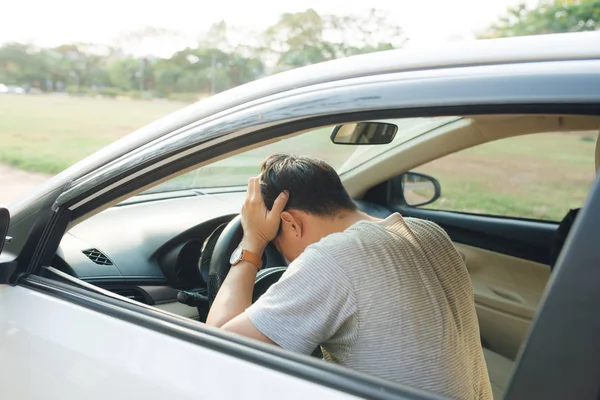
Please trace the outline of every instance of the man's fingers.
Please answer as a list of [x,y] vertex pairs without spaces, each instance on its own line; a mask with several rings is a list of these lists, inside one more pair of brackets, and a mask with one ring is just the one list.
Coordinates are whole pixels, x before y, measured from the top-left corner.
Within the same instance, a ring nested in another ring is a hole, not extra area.
[[272,213],[278,216],[282,213],[287,203],[289,195],[287,191],[283,191],[285,192],[281,192],[274,202],[273,205],[271,212]]
[[256,198],[256,194],[257,178],[255,177],[251,177],[253,178],[249,178],[248,185],[247,199],[253,200]]

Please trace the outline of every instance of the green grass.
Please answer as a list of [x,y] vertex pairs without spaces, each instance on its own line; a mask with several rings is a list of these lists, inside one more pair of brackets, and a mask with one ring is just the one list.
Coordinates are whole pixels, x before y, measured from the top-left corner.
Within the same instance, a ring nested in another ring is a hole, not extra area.
[[594,141],[589,140],[590,134],[583,135],[574,133],[562,134],[544,133],[511,138],[489,143],[459,152],[417,168],[416,171],[434,176],[440,181],[443,197],[426,208],[557,221],[561,220],[569,208],[581,207],[595,178],[594,167]]
[[50,174],[59,172],[78,161],[119,138],[186,105],[184,103],[102,99],[61,96],[23,96],[1,95],[0,100],[0,162],[25,170]]
[[[582,206],[594,178],[595,134],[540,134],[511,138],[493,142],[457,153],[415,169],[435,177],[441,182],[442,198],[427,207],[429,208],[559,221],[568,209]],[[57,173],[93,152],[142,126],[183,107],[184,103],[82,98],[63,96],[0,96],[0,162],[25,170],[50,174]],[[334,146],[329,140],[328,130],[318,130],[305,135],[259,148],[235,158],[223,160],[202,169],[201,173],[192,172],[165,183],[163,188],[176,189],[192,184],[200,187],[246,183],[248,176],[258,174],[260,162],[268,155],[279,152],[314,155],[323,158],[335,167],[339,167],[356,148],[352,146]]]

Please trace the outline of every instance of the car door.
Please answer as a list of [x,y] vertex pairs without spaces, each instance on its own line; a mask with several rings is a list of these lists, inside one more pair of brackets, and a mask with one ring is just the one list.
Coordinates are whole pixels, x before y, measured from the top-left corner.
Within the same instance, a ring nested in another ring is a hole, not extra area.
[[[76,305],[67,299],[78,294],[73,288],[66,286],[60,289],[53,284],[53,291],[61,291],[60,296],[43,291],[48,282],[31,281],[26,285],[12,286],[0,285],[0,330],[2,337],[0,344],[0,382],[3,399],[36,399],[40,398],[63,399],[130,399],[134,398],[155,399],[175,398],[184,399],[211,398],[221,399],[246,398],[257,399],[279,398],[285,394],[293,393],[300,398],[311,395],[317,398],[350,399],[356,396],[275,370],[270,366],[261,365],[244,358],[251,357],[248,350],[245,356],[225,354],[219,344],[223,339],[210,338],[203,343],[186,338],[185,328],[180,326],[178,335],[165,335],[157,324],[148,325],[148,320],[157,320],[150,313],[141,319],[135,311],[119,310],[129,316],[121,319],[100,310],[91,303],[86,306]],[[90,302],[89,294],[84,294]]]
[[502,139],[457,152],[416,168],[415,172],[427,174],[435,178],[441,187],[441,197],[434,202],[421,207],[413,207],[410,200],[401,198],[395,208],[404,215],[433,220],[445,229],[465,261],[473,283],[482,339],[485,347],[514,361],[529,329],[547,284],[556,253],[560,252],[560,239],[556,228],[569,210],[581,208],[595,179],[595,152],[598,130],[554,133],[540,133]]
[[[66,283],[55,280],[32,276],[17,286],[0,283],[0,383],[3,399],[35,399],[39,398],[66,399],[126,399],[137,398],[158,399],[171,398],[194,399],[201,397],[216,398],[279,398],[282,393],[294,393],[299,396],[316,396],[320,398],[345,399],[356,398],[352,394],[295,377],[293,373],[281,373],[286,368],[280,365],[275,369],[264,364],[252,362],[252,349],[246,350],[245,356],[223,352],[218,340],[227,345],[223,338],[190,338],[182,325],[176,333],[164,334],[165,319],[186,324],[189,331],[194,329],[193,321],[145,305],[89,285],[88,290],[72,285],[78,280],[67,276]],[[8,209],[0,208],[0,267],[5,273],[19,263],[12,253],[2,251],[6,241],[13,242],[6,236],[10,220]],[[106,300],[113,301],[113,309],[107,304]],[[32,240],[41,239],[32,232]],[[267,382],[270,389],[264,390]]]
[[[167,397],[192,398],[203,396],[210,398],[307,398],[391,398],[435,399],[441,397],[380,379],[233,335],[121,297],[108,295],[68,277],[54,274],[48,268],[64,233],[72,224],[167,176],[256,143],[329,123],[331,118],[346,119],[340,112],[356,109],[356,95],[364,96],[364,86],[356,87],[360,82],[350,82],[345,86],[321,87],[313,93],[282,93],[279,97],[196,123],[180,132],[157,140],[150,145],[129,153],[57,190],[57,195],[21,211],[11,223],[8,233],[14,237],[0,266],[5,278],[0,285],[0,331],[6,340],[0,341],[0,384],[10,398],[37,398],[48,394],[56,398],[163,398]],[[382,96],[367,96],[360,107],[381,112]],[[370,89],[375,92],[390,84],[384,80]],[[345,101],[329,101],[332,96],[341,96]],[[289,116],[289,108],[298,110],[294,116]],[[10,254],[16,255],[16,261],[8,260]],[[312,119],[317,109],[320,119]]]

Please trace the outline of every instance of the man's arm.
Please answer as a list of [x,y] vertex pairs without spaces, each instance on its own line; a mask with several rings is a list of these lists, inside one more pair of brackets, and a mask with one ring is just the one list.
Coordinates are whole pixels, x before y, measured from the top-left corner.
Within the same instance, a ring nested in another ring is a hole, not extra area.
[[257,329],[248,316],[246,312],[244,312],[233,319],[227,323],[222,327],[224,330],[238,334],[254,339],[271,344],[277,344]]
[[246,261],[242,261],[231,268],[214,301],[211,307],[206,323],[213,326],[222,327],[227,323],[237,316],[243,313],[251,304],[254,285],[256,277],[257,267]]
[[260,332],[252,323],[244,311],[251,305],[253,291],[256,275],[256,266],[246,261],[242,261],[232,268],[220,289],[212,306],[206,323],[213,326],[219,327],[225,330],[268,343],[274,344],[274,342]]
[[256,266],[246,261],[241,261],[240,263],[232,267],[217,295],[209,313],[206,323],[213,326],[219,327],[225,330],[258,340],[268,343],[275,344],[275,343],[259,331],[250,320],[244,311],[251,305],[253,291],[256,275]]
[[[274,343],[257,330],[244,312],[251,305],[257,267],[248,261],[242,261],[231,268],[212,305],[206,322],[207,324],[270,343]],[[279,228],[280,216],[287,201],[287,193],[283,193],[275,200],[272,210],[267,210],[260,192],[259,178],[250,178],[247,195],[242,210],[242,224],[244,231],[244,237],[241,243],[242,248],[261,256],[266,246],[275,236]]]
[[[343,270],[331,256],[317,245],[309,249],[291,263],[281,279],[275,284],[253,304],[246,308],[250,301],[250,296],[246,296],[247,302],[239,306],[240,314],[220,325],[223,329],[268,343],[274,343],[285,349],[309,355],[318,345],[323,344],[344,326],[357,317],[357,304],[349,281]],[[252,287],[256,267],[247,274],[246,288]],[[226,280],[228,285],[238,280],[230,273]],[[241,292],[231,285],[232,297]],[[210,319],[216,321],[213,313],[217,310],[213,304]],[[225,299],[225,291],[219,291],[218,297]],[[232,272],[240,265],[235,265]]]

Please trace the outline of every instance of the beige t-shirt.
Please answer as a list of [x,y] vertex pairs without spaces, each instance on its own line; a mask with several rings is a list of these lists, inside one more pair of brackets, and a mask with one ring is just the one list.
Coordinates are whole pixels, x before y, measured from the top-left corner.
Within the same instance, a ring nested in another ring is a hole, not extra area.
[[367,373],[457,399],[492,399],[492,393],[482,349],[471,281],[465,265],[446,233],[435,223],[394,214],[380,222],[360,221],[341,233],[333,234],[310,246],[291,264],[280,280],[247,310],[250,319],[257,329],[283,348],[310,355],[317,346],[321,345],[325,359]]

